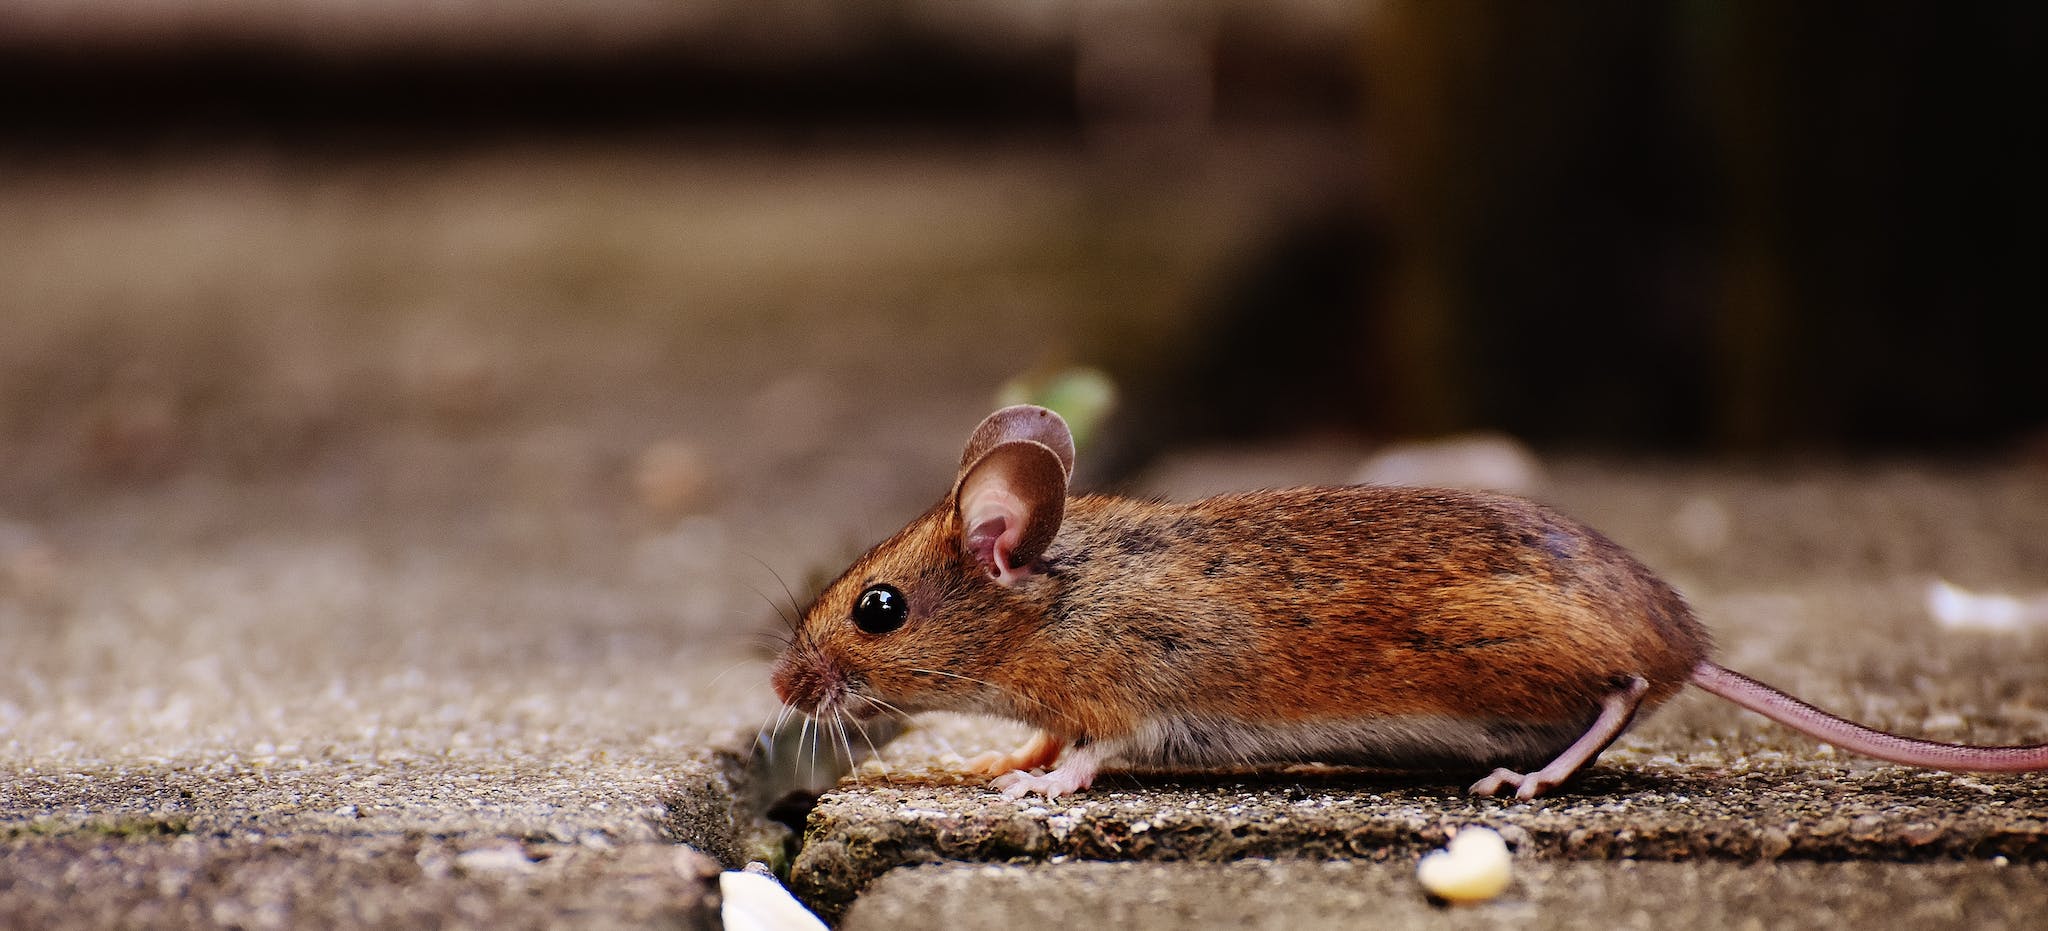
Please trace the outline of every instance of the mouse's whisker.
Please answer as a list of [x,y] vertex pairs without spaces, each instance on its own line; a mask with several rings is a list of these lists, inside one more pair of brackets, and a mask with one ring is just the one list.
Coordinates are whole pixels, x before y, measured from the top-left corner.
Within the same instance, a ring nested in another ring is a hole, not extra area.
[[787,628],[794,633],[799,627],[798,621],[779,604],[766,594],[748,583],[746,587],[764,601],[776,614]]
[[829,762],[824,759],[829,750],[829,742],[827,738],[827,719],[820,717],[813,717],[811,774],[815,785],[820,769],[829,771]]
[[[863,740],[870,748],[872,759],[880,760],[887,765],[879,746],[875,743],[863,724],[857,721],[852,721],[852,726],[860,735]],[[874,701],[863,696],[857,696],[873,705]]]
[[746,659],[740,659],[728,664],[710,680],[708,687],[715,687],[725,676],[754,664],[756,660]]
[[837,736],[840,748],[844,753],[847,767],[855,777],[857,783],[862,782],[858,766],[854,765],[855,761],[855,754],[848,734],[846,720],[842,718],[834,718],[834,731]]
[[767,761],[772,765],[776,761],[778,745],[790,715],[796,712],[794,707],[785,703],[779,706],[777,713],[757,732],[757,745],[755,750],[765,749]]
[[[788,601],[791,612],[794,618],[801,618],[804,612],[786,581],[774,567],[753,553],[744,553],[768,571],[782,589]],[[793,631],[800,626],[797,621],[786,616],[789,625]],[[777,606],[778,614],[782,610]]]
[[803,750],[807,745],[810,751],[810,760],[808,764],[809,776],[809,782],[814,784],[816,780],[817,764],[817,734],[814,728],[817,720],[807,714],[802,720],[800,727],[799,746],[798,751],[800,764]]
[[839,719],[836,712],[828,708],[822,708],[817,720],[821,737],[821,752],[831,757],[826,766],[826,775],[836,777],[838,759],[840,752],[838,744],[838,733]]
[[935,675],[957,679],[977,684],[986,685],[995,688],[1001,688],[995,683],[987,680],[961,674],[925,668],[910,668],[908,672]]
[[1048,711],[1060,718],[1078,724],[1079,719],[1059,708],[1046,702],[1005,689],[996,683],[986,680],[960,674],[931,669],[911,668],[911,672],[949,677],[987,686],[1008,697],[1022,699]]
[[763,721],[761,726],[757,729],[754,741],[749,745],[748,752],[744,763],[750,766],[758,756],[763,756],[771,766],[774,760],[774,748],[769,736],[773,726],[773,719]]
[[892,703],[874,696],[859,693],[858,698],[887,713],[895,715],[907,722],[911,718],[910,714]]

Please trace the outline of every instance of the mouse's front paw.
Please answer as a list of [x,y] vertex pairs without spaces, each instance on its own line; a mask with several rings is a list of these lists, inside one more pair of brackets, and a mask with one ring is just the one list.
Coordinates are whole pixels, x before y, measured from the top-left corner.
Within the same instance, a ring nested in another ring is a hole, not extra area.
[[988,751],[967,759],[960,766],[967,774],[989,777],[995,777],[1017,769],[1011,762],[1012,754],[999,751]]
[[966,761],[964,766],[968,772],[984,776],[995,777],[1015,771],[1028,771],[1052,766],[1064,748],[1064,743],[1042,731],[1036,733],[1023,745],[1011,752],[986,752]]
[[1092,781],[1092,774],[1068,768],[1061,768],[1042,775],[1021,771],[1014,771],[995,778],[991,783],[992,787],[1002,792],[1006,799],[1015,800],[1031,793],[1037,793],[1049,801],[1059,797],[1086,789]]

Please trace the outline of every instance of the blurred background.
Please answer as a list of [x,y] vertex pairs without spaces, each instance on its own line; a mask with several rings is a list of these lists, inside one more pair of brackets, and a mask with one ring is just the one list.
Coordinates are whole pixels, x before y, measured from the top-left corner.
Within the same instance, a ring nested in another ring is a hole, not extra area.
[[[1492,427],[1541,444],[1705,454],[2011,448],[2043,428],[2041,19],[2036,3],[1987,3],[1931,14],[1915,3],[1862,4],[1852,14],[1758,2],[1588,3],[1539,10],[1492,4],[1369,2],[880,2],[661,0],[425,4],[353,0],[14,0],[0,7],[4,321],[0,416],[16,481],[81,469],[135,480],[208,464],[251,470],[303,464],[354,433],[423,420],[467,431],[527,419],[634,418],[652,430],[672,405],[720,412],[771,387],[824,394],[872,416],[891,391],[942,383],[983,392],[1016,373],[1081,364],[1107,371],[1126,401],[1104,475],[1116,478],[1176,441],[1315,429],[1383,439]],[[62,434],[73,439],[61,463],[18,454]]]
[[[2038,2],[1787,4],[1758,0],[1526,4],[1323,0],[848,0],[444,0],[4,0],[0,5],[0,575],[17,632],[84,610],[101,587],[123,590],[106,643],[64,642],[82,669],[138,641],[199,657],[180,625],[242,611],[232,597],[136,614],[152,586],[200,566],[262,608],[208,636],[260,635],[279,601],[321,597],[361,635],[308,634],[334,668],[371,661],[448,614],[568,618],[437,649],[433,662],[484,667],[515,654],[616,661],[686,651],[676,618],[710,630],[788,599],[763,567],[801,587],[942,493],[961,438],[1004,388],[1084,370],[1119,399],[1086,455],[1089,484],[1127,486],[1176,449],[1317,439],[1356,447],[1490,429],[1544,453],[1766,463],[1900,456],[2041,458],[2048,415],[2043,335],[2043,9]],[[428,661],[400,646],[393,670]]]

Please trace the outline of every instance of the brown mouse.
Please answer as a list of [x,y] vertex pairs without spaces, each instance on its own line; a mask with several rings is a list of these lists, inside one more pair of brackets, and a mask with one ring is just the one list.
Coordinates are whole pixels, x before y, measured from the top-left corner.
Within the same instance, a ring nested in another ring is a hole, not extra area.
[[1710,638],[1679,595],[1623,549],[1587,526],[1519,497],[1448,490],[1363,486],[1248,492],[1177,504],[1067,493],[1074,448],[1064,421],[1047,409],[1019,405],[992,413],[971,435],[952,491],[933,508],[863,555],[810,605],[772,674],[780,699],[811,716],[865,720],[881,714],[942,710],[991,714],[1032,724],[1040,733],[1019,750],[973,761],[1012,799],[1034,791],[1049,798],[1086,789],[1107,762],[1196,766],[1312,761],[1483,775],[1469,791],[1531,798],[1563,783],[1600,754],[1638,716],[1690,683],[1847,751],[1902,764],[1969,772],[2048,770],[2048,746],[1969,747],[1900,737],[1844,720],[1708,660]]

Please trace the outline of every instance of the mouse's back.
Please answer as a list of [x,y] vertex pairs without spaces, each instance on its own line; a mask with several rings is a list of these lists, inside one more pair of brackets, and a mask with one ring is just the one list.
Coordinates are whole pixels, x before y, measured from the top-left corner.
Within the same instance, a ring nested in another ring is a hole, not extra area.
[[1481,717],[1582,726],[1618,683],[1639,675],[1651,684],[1645,701],[1658,702],[1675,693],[1708,649],[1707,636],[1678,595],[1606,537],[1544,507],[1512,497],[1431,489],[1354,486],[1245,493],[1174,505],[1101,497],[1074,498],[1042,564],[1049,596],[1042,640],[1054,651],[1085,651],[1117,671],[1104,677],[1137,706],[1170,705],[1188,714],[1305,721],[1357,717]]

